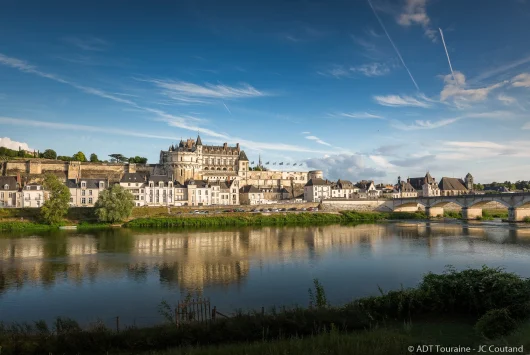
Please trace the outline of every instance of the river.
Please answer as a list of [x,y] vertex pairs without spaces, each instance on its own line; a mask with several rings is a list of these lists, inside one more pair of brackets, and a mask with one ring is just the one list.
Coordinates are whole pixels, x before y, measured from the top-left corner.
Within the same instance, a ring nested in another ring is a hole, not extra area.
[[163,299],[173,305],[188,294],[210,297],[212,305],[224,313],[230,313],[237,309],[257,309],[279,305],[307,305],[309,301],[308,291],[314,278],[318,278],[325,288],[329,301],[334,304],[344,303],[361,296],[378,294],[378,286],[385,290],[416,285],[426,271],[441,272],[449,264],[459,268],[487,266],[500,266],[526,277],[530,277],[530,228],[524,225],[513,226],[497,222],[468,223],[456,222],[398,222],[382,224],[364,224],[353,226],[336,225],[305,227],[255,227],[190,230],[139,230],[119,229],[84,232],[68,231],[0,234],[0,322],[50,320],[58,316],[68,316],[84,325],[98,320],[110,324],[118,315],[123,325],[149,325],[163,320],[156,308]]

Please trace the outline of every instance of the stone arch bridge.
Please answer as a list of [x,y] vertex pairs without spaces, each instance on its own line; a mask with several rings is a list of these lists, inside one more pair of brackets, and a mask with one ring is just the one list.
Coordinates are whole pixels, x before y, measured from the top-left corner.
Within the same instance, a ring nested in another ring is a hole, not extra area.
[[522,221],[526,217],[530,217],[530,193],[505,193],[501,194],[466,195],[452,196],[418,197],[408,198],[398,198],[392,199],[388,206],[394,211],[416,211],[420,204],[425,207],[426,214],[431,217],[443,215],[445,206],[451,203],[458,205],[462,208],[462,217],[465,219],[474,219],[479,216],[482,216],[482,209],[488,202],[496,202],[501,204],[508,208],[509,221]]

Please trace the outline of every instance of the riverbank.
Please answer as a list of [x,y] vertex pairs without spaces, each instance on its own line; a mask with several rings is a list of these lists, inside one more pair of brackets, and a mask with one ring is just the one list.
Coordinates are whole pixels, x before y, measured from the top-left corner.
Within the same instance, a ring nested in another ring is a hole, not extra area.
[[244,313],[240,311],[226,318],[217,317],[207,321],[175,322],[175,309],[168,305],[160,311],[166,318],[166,324],[143,328],[132,327],[113,329],[97,322],[84,330],[72,319],[58,318],[51,326],[42,321],[31,324],[0,325],[0,342],[3,354],[73,353],[78,354],[137,354],[143,352],[153,354],[277,354],[311,354],[310,348],[337,349],[337,354],[351,353],[352,349],[364,354],[409,354],[408,346],[428,345],[461,346],[477,347],[484,344],[498,344],[513,346],[530,346],[530,281],[498,269],[484,268],[459,271],[449,269],[444,274],[427,274],[417,287],[384,293],[379,296],[362,298],[341,306],[330,306],[323,286],[315,279],[314,288],[309,294],[310,308],[278,309]]
[[[422,220],[427,218],[423,212],[410,213],[406,212],[365,212],[345,211],[340,213],[310,212],[283,213],[279,212],[271,213],[225,213],[221,215],[216,214],[204,215],[189,214],[165,215],[133,219],[120,225],[129,228],[162,228],[185,227],[226,226],[305,225],[316,225],[327,224],[377,222],[392,220]],[[14,220],[0,220],[0,230],[50,230],[57,229],[64,225],[72,225],[80,229],[107,228],[119,227],[119,225],[113,225],[91,221],[71,222],[67,220],[63,223],[56,225],[49,225],[27,220]]]

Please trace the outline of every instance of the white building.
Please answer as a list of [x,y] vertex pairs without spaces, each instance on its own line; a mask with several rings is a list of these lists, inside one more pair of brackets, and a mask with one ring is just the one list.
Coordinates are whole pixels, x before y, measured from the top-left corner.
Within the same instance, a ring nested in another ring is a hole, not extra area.
[[324,199],[328,199],[332,197],[331,188],[331,184],[328,180],[324,180],[319,178],[313,178],[308,181],[304,187],[304,200],[311,202],[320,202]]
[[147,206],[174,206],[174,187],[173,182],[170,177],[163,175],[152,175],[147,178],[146,187],[146,194],[145,198]]
[[240,205],[239,186],[239,180],[232,180],[230,181],[225,181],[211,182],[210,185],[212,189],[211,204],[214,205]]
[[66,185],[70,191],[70,206],[74,207],[93,207],[98,199],[99,197],[99,193],[108,187],[108,183],[103,179],[71,179],[66,181]]
[[146,191],[145,193],[147,177],[139,173],[125,173],[120,181],[120,186],[132,193],[134,200],[135,206],[144,206],[146,203]]
[[175,181],[174,184],[174,205],[176,206],[180,206],[187,205],[188,201],[188,197],[187,190],[186,186],[185,186],[181,184],[177,181]]
[[207,206],[211,205],[212,189],[210,185],[207,181],[201,180],[195,180],[191,179],[186,181],[185,185],[187,189],[188,201],[188,206]]
[[378,190],[375,186],[374,182],[372,181],[368,181],[364,180],[362,181],[357,183],[356,186],[360,189],[358,193],[359,198],[368,198],[366,199],[374,198],[378,198],[382,194],[381,190]]
[[45,198],[45,192],[43,186],[40,184],[33,183],[27,185],[22,189],[21,194],[21,206],[19,207],[26,208],[40,208],[44,204]]
[[248,205],[257,205],[262,204],[268,202],[264,198],[264,194],[263,190],[261,190],[252,185],[247,185],[240,188],[239,191],[241,204]]
[[414,197],[418,197],[418,193],[416,189],[411,185],[410,180],[406,181],[401,181],[398,177],[398,184],[395,185],[394,190],[392,196],[394,198],[403,198]]
[[331,189],[331,198],[343,198],[348,199],[355,198],[360,190],[360,189],[351,182],[347,180],[343,180],[339,179],[336,183],[332,184]]
[[17,181],[17,177],[11,176],[0,176],[0,207],[16,207],[21,204],[17,204],[17,192],[19,188],[19,184]]

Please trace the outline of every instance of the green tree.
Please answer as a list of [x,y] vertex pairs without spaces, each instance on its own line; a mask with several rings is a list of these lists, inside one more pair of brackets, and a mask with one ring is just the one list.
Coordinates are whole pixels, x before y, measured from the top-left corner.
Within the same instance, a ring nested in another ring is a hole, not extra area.
[[93,152],[90,156],[90,162],[99,162],[99,160],[96,154],[94,153]]
[[54,150],[50,149],[47,149],[43,152],[42,157],[45,159],[57,159],[57,154]]
[[22,150],[19,146],[18,157],[25,157],[25,152],[26,151]]
[[72,157],[73,161],[75,161],[86,162],[87,160],[85,154],[83,152],[79,151],[79,152],[73,155]]
[[112,223],[124,220],[131,215],[134,204],[134,196],[127,190],[118,184],[116,184],[100,193],[97,201],[95,205],[95,213],[99,220],[99,221]]
[[47,174],[44,178],[44,189],[49,195],[41,209],[41,216],[44,221],[49,224],[55,224],[61,222],[62,218],[67,214],[69,206],[70,194],[68,187],[64,184],[53,174]]

